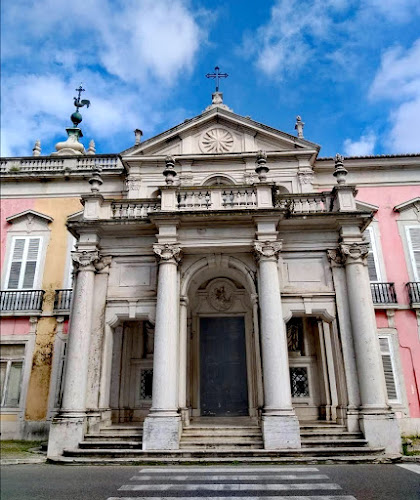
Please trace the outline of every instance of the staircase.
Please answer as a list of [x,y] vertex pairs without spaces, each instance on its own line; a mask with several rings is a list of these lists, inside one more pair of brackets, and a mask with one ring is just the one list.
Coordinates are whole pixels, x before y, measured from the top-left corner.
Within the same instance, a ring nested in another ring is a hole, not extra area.
[[192,420],[191,425],[183,429],[179,450],[152,451],[142,451],[142,425],[120,425],[101,428],[99,432],[86,435],[77,450],[64,450],[62,457],[50,461],[62,463],[119,464],[148,464],[159,463],[175,464],[190,463],[219,464],[235,462],[252,464],[323,463],[362,463],[389,462],[382,448],[370,448],[361,433],[349,433],[343,425],[326,422],[301,422],[302,449],[264,450],[261,429],[255,420],[242,417],[233,419],[200,418]]

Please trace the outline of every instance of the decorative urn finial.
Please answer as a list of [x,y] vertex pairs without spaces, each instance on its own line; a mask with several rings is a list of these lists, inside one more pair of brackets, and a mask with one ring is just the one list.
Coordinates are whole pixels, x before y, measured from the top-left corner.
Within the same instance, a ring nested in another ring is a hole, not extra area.
[[94,139],[90,140],[89,145],[87,152],[88,155],[95,155],[96,151],[96,146],[94,140],[92,140]]
[[347,183],[346,182],[346,177],[348,173],[344,166],[344,158],[341,154],[337,153],[335,157],[335,170],[333,174],[336,178],[337,182],[339,185]]
[[303,130],[305,123],[301,121],[303,120],[299,114],[296,118],[295,130],[297,130],[298,139],[299,138],[304,138],[303,131]]
[[91,192],[94,193],[98,193],[100,188],[103,183],[102,176],[101,177],[102,168],[98,165],[96,163],[92,169],[92,174],[88,181],[91,186]]
[[264,150],[260,150],[257,152],[256,163],[257,167],[256,165],[255,171],[258,175],[260,182],[265,182],[267,179],[267,174],[270,170],[268,166],[267,165],[267,154]]
[[174,183],[174,179],[177,174],[175,170],[175,161],[173,157],[168,155],[165,159],[165,168],[163,172],[163,174],[165,177],[166,183],[167,185],[171,185]]
[[135,138],[135,144],[136,146],[140,144],[141,142],[141,138],[143,134],[142,130],[138,129],[136,129],[134,130]]
[[39,139],[38,140],[37,139],[33,148],[33,156],[40,156],[41,154],[41,143]]

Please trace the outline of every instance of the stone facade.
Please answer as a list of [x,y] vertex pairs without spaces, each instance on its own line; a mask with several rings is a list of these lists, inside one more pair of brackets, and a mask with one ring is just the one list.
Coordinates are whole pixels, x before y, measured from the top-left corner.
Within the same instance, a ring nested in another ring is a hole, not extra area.
[[[297,138],[240,116],[214,102],[203,114],[142,143],[137,132],[135,146],[117,156],[89,154],[11,159],[2,161],[7,232],[2,299],[4,324],[2,343],[24,345],[20,400],[15,408],[7,408],[1,423],[9,436],[26,437],[49,432],[49,456],[55,457],[76,448],[85,435],[104,427],[137,422],[143,426],[143,450],[177,450],[184,430],[194,419],[247,416],[261,427],[265,450],[294,449],[301,447],[300,422],[323,421],[337,423],[354,432],[361,431],[373,447],[384,447],[389,454],[400,452],[400,431],[418,427],[419,331],[415,312],[420,298],[410,301],[399,293],[399,304],[388,299],[389,283],[375,280],[382,295],[373,296],[369,264],[372,250],[366,238],[367,227],[375,227],[378,206],[369,203],[369,194],[358,200],[356,185],[377,190],[411,187],[393,213],[408,217],[409,227],[419,226],[408,214],[416,210],[420,157],[318,159],[319,146],[305,140],[300,126]],[[64,288],[63,275],[70,276],[70,254],[74,265],[71,308],[64,309],[46,293],[36,309],[19,305],[24,288],[9,287],[15,240],[40,236],[44,250],[40,250],[33,290]],[[400,313],[411,329],[406,345],[413,357],[391,344],[389,357],[378,333],[400,335],[394,319]],[[235,373],[243,373],[242,400],[235,400]],[[44,410],[35,412],[31,400],[44,389]],[[54,255],[44,251],[54,244],[63,268],[54,267]],[[37,324],[49,320],[49,328],[37,331]],[[33,360],[43,358],[45,366],[36,368]],[[412,270],[413,291],[420,280]],[[389,395],[393,382],[399,401]],[[50,266],[55,269],[48,278],[42,276]],[[212,331],[210,325],[221,324],[220,331]],[[240,347],[229,355],[229,345]],[[22,325],[29,316],[31,329]],[[203,349],[204,330],[209,336]],[[397,176],[393,165],[402,165]],[[66,224],[71,237],[63,235]],[[392,327],[383,325],[385,315]],[[408,242],[407,255],[414,253]],[[410,389],[417,386],[417,397]]]

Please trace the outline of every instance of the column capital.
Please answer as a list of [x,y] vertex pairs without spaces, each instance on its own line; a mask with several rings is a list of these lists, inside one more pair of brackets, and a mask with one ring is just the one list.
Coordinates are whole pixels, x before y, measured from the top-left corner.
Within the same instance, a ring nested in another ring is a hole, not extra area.
[[254,245],[253,252],[254,250],[254,255],[257,261],[264,259],[277,259],[278,254],[282,251],[282,241],[263,241],[255,240]]
[[345,264],[354,263],[358,262],[363,264],[369,252],[369,243],[358,243],[344,244],[343,242],[340,246],[341,253]]
[[327,250],[327,254],[328,260],[329,260],[332,267],[340,267],[344,265],[345,261],[345,260],[342,253],[341,252],[340,248],[335,248],[337,249],[329,249]]
[[75,272],[84,271],[96,271],[95,267],[95,263],[100,259],[99,252],[98,250],[91,250],[87,251],[85,250],[83,251],[72,251],[71,254],[72,259],[75,270]]
[[177,264],[181,259],[181,247],[177,244],[153,244],[153,250],[156,255],[158,259],[159,263],[166,262],[171,262]]
[[97,272],[103,274],[109,273],[109,268],[111,264],[112,260],[112,256],[102,256],[100,254],[98,260],[94,262],[94,266]]

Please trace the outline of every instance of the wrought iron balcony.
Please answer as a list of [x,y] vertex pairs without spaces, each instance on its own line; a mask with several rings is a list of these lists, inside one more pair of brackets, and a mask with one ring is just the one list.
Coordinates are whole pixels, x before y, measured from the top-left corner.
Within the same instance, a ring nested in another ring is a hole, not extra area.
[[411,305],[415,303],[420,305],[420,282],[410,282],[406,284],[410,302]]
[[54,310],[57,311],[69,311],[71,303],[73,291],[72,289],[57,289],[55,291]]
[[0,291],[0,311],[3,312],[26,311],[37,312],[41,312],[42,308],[43,299],[45,292],[44,290],[6,290],[4,291]]
[[370,283],[371,289],[372,297],[374,304],[392,304],[397,303],[397,298],[394,283]]

